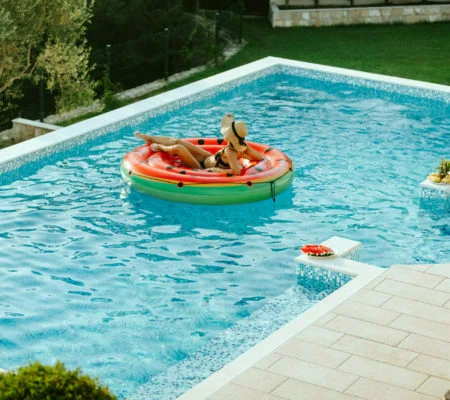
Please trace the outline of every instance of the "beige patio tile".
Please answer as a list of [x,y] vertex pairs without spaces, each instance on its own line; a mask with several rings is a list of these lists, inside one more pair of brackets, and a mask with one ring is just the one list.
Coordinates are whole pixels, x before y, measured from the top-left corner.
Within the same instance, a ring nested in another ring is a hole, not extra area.
[[363,321],[356,319],[343,316],[338,316],[325,326],[327,328],[345,333],[355,336],[360,337],[395,346],[403,340],[408,334],[399,330]]
[[407,367],[412,370],[422,372],[434,376],[439,377],[443,379],[450,380],[450,361],[425,355],[420,355]]
[[344,363],[337,369],[371,379],[412,390],[414,390],[426,380],[428,376],[423,373],[413,371],[381,362],[372,360],[357,356],[353,356]]
[[382,276],[378,277],[369,283],[365,286],[365,289],[372,289],[382,282],[385,279],[383,274]]
[[234,384],[231,383],[226,385],[207,398],[210,400],[273,400],[280,400],[280,398],[266,393],[261,392]]
[[435,396],[441,399],[446,392],[450,389],[450,381],[435,377],[431,377],[425,381],[417,390],[419,392],[431,395],[431,396]]
[[390,279],[424,287],[433,288],[435,287],[445,279],[439,276],[412,270],[407,270],[406,268],[392,267],[383,274],[384,279]]
[[408,315],[402,315],[390,325],[391,327],[426,336],[439,339],[450,342],[450,330],[448,325],[424,319]]
[[450,361],[450,343],[445,341],[415,334],[411,334],[403,341],[398,345],[398,347],[415,351],[419,353],[425,354],[436,357],[446,359]]
[[314,344],[308,343],[295,339],[293,339],[276,349],[276,352],[294,358],[331,368],[335,368],[341,364],[345,360],[350,357],[350,354],[344,353],[340,351],[321,346]]
[[344,393],[352,394],[368,400],[436,400],[436,398],[423,394],[408,390],[395,386],[365,378],[361,378]]
[[308,400],[348,400],[357,399],[356,397],[322,387],[309,384],[308,383],[292,379],[289,379],[275,389],[272,394],[277,395],[283,398],[291,400],[297,400],[301,399]]
[[438,285],[435,289],[438,290],[443,291],[449,293],[450,293],[450,279],[446,279]]
[[423,272],[427,271],[432,265],[433,264],[395,264],[397,265],[392,265],[391,268],[393,267],[398,268],[403,268],[409,270],[413,270]]
[[427,273],[432,274],[433,274],[445,277],[450,278],[450,263],[446,263],[444,264],[436,264],[432,265],[432,267],[428,269]]
[[344,302],[333,310],[334,313],[347,316],[369,322],[372,322],[381,325],[387,325],[399,316],[399,312],[394,312],[382,309],[382,308],[370,306],[365,304],[349,300]]
[[254,367],[259,369],[264,370],[268,368],[281,358],[281,355],[280,355],[273,352],[266,356],[256,363],[255,363]]
[[364,339],[349,335],[345,335],[332,345],[332,348],[340,350],[364,357],[402,367],[406,367],[418,354],[412,351],[408,351],[384,344]]
[[336,317],[336,314],[329,312],[314,322],[314,325],[318,326],[322,326],[329,322],[331,320]]
[[[446,302],[450,300],[450,294],[443,293],[437,290],[422,287],[388,279],[387,279],[375,288],[376,290],[385,293],[401,297],[419,301],[439,306],[443,306]],[[436,289],[443,284],[442,282]]]
[[343,333],[338,332],[327,329],[319,326],[311,325],[305,329],[300,332],[295,338],[309,343],[318,344],[324,346],[329,346],[341,337],[343,336]]
[[450,308],[450,300],[447,304],[446,302],[445,308]]
[[357,301],[368,305],[375,306],[380,306],[392,296],[372,290],[366,289],[360,289],[356,294],[351,297],[351,300]]
[[382,307],[382,308],[395,311],[406,314],[425,319],[450,325],[450,310],[443,307],[440,307],[423,303],[418,301],[406,299],[399,297],[395,296],[386,302]]
[[253,368],[250,368],[232,381],[232,383],[262,392],[269,393],[288,378],[278,375],[274,374],[264,371]]
[[349,373],[328,368],[288,357],[284,357],[270,367],[268,371],[274,373],[321,386],[338,391],[343,391],[352,383],[357,379],[357,376]]

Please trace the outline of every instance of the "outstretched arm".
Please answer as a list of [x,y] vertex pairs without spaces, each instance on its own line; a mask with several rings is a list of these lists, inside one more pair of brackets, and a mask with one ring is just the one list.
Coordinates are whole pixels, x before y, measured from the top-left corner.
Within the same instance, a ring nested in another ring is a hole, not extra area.
[[225,153],[231,170],[234,175],[240,175],[241,171],[241,169],[238,158],[237,157],[237,153],[229,148],[225,148]]
[[259,152],[255,150],[249,145],[248,144],[245,152],[250,158],[250,160],[254,160],[259,161],[263,160],[264,158]]

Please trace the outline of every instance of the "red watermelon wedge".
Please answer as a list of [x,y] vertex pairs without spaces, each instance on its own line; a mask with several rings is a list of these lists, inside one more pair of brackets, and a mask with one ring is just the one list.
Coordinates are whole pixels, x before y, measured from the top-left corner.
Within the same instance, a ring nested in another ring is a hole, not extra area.
[[303,246],[300,250],[305,254],[310,256],[321,257],[331,256],[335,254],[333,250],[330,248],[326,246],[318,244],[308,244]]

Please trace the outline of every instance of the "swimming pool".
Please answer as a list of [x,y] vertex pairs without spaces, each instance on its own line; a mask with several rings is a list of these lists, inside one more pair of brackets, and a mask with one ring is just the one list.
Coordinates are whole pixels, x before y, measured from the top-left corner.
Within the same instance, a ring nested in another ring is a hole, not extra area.
[[[227,345],[226,339],[245,318],[257,324],[272,306],[287,299],[302,311],[346,282],[341,276],[336,283],[297,284],[296,265],[292,262],[303,242],[319,242],[336,234],[364,242],[360,257],[366,262],[387,267],[395,263],[448,262],[449,215],[420,207],[418,185],[450,150],[445,138],[450,126],[450,92],[425,89],[308,68],[277,61],[250,74],[245,68],[237,80],[230,71],[226,83],[204,88],[200,82],[186,98],[186,91],[167,93],[164,107],[154,98],[129,107],[134,117],[124,120],[125,111],[119,111],[67,128],[74,139],[65,143],[62,130],[33,141],[39,145],[51,144],[52,135],[62,141],[58,146],[45,148],[38,153],[8,160],[0,164],[0,223],[0,293],[0,349],[3,356],[1,368],[13,368],[35,357],[47,363],[60,359],[99,376],[118,394],[127,395],[160,372],[204,348],[212,338]],[[218,135],[220,116],[229,111],[248,122],[251,140],[273,144],[292,158],[297,171],[292,187],[275,199],[247,205],[215,207],[174,204],[146,197],[129,189],[120,178],[119,163],[124,154],[140,143],[131,134],[136,130],[181,137]],[[287,313],[279,323],[296,315]],[[77,129],[87,134],[77,138]]]

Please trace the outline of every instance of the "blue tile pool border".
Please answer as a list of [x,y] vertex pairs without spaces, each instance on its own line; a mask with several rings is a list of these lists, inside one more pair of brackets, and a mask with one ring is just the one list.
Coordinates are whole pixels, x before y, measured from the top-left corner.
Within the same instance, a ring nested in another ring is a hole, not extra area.
[[[0,150],[0,175],[18,168],[27,163],[78,145],[126,126],[134,126],[150,118],[193,103],[232,89],[238,86],[272,74],[281,73],[365,87],[376,91],[380,90],[428,99],[450,104],[450,86],[441,85],[320,65],[272,57],[268,57],[254,62],[161,94],[58,130],[4,149]],[[354,277],[351,281],[263,340],[189,391],[179,397],[180,400],[198,400],[206,398],[222,386],[247,369],[300,331],[319,319],[328,312],[380,275],[384,270],[378,267],[338,258],[333,260],[322,260],[313,266],[343,273]]]
[[[266,338],[238,357],[193,388],[177,398],[179,400],[202,400],[206,399],[223,386],[230,382],[263,358],[268,355],[316,321],[385,272],[383,268],[343,258],[302,257],[302,261],[298,265],[298,274],[309,277],[315,267],[325,279],[333,279],[340,276],[353,276],[351,280],[288,323],[283,326]],[[129,400],[143,400],[147,397],[140,397],[136,399],[132,398]],[[343,275],[335,275],[336,272]]]
[[[136,392],[126,398],[129,400],[172,400],[219,369],[290,321],[325,297],[351,281],[353,277],[349,274],[304,264],[299,264],[297,268],[297,283],[283,293],[269,300],[259,309],[254,312],[248,317],[239,321],[216,337],[212,338],[198,350],[183,360],[163,372],[147,383],[139,387]],[[312,288],[318,293],[315,299],[309,303],[305,304],[307,288]]]

